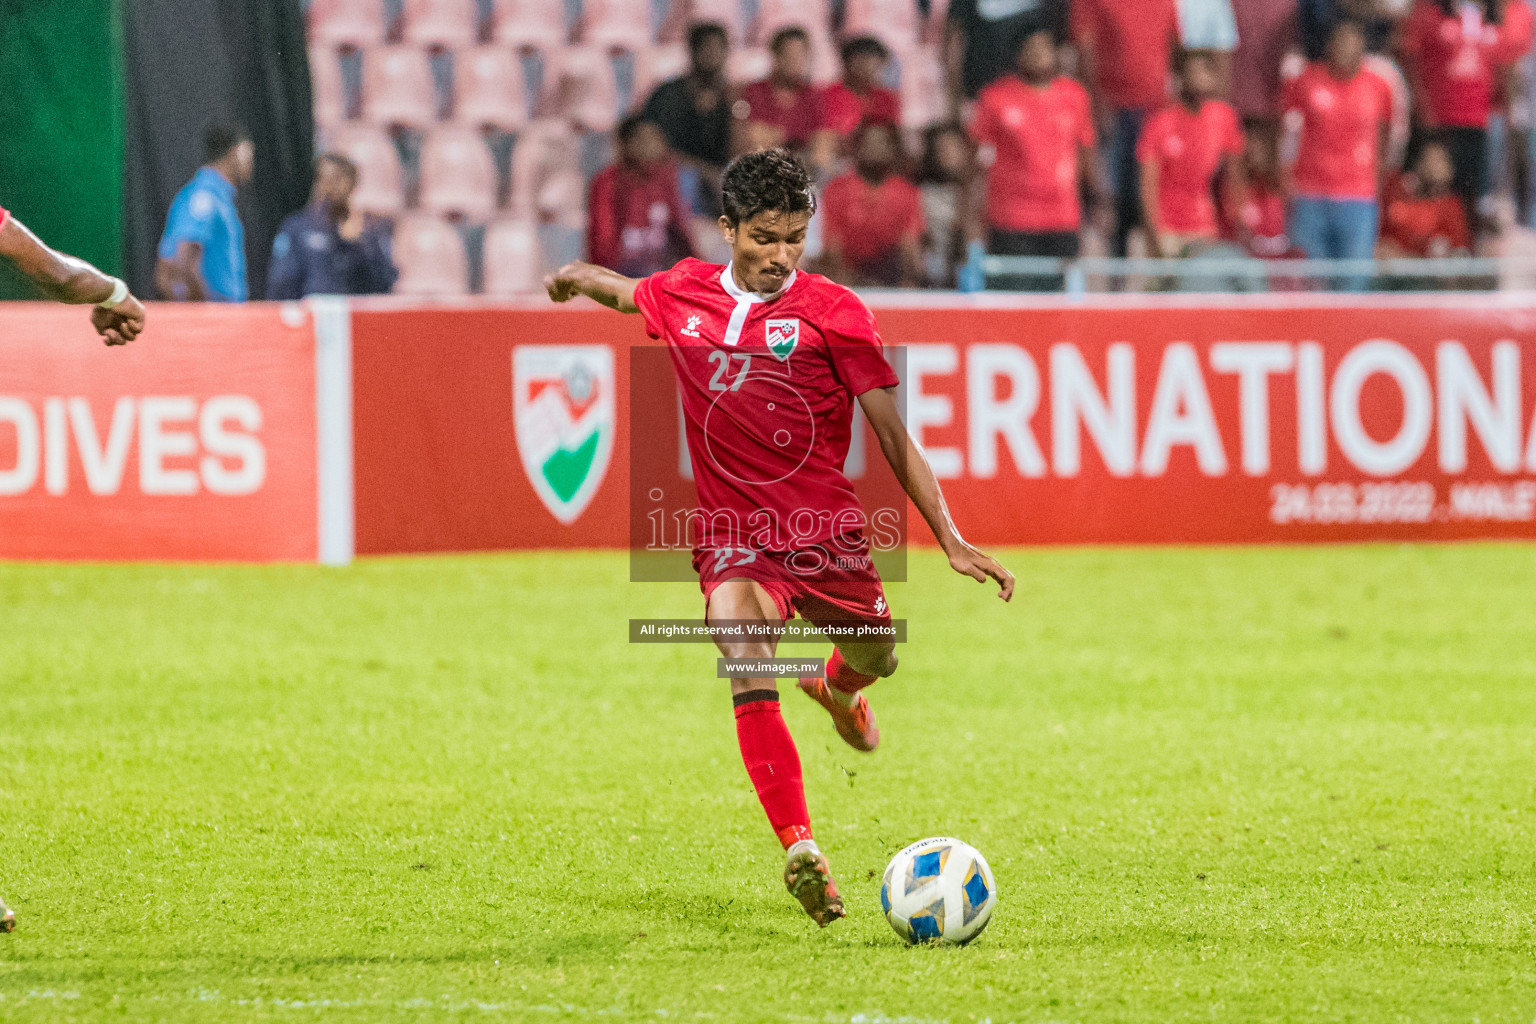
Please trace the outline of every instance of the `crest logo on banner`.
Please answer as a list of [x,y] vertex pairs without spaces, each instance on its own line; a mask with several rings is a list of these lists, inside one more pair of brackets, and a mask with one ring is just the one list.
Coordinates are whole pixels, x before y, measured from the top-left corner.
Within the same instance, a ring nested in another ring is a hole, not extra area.
[[513,406],[517,447],[525,473],[544,504],[561,524],[570,524],[578,519],[600,487],[609,466],[615,430],[615,375],[613,350],[607,346],[519,345],[513,349]]
[[766,344],[772,354],[781,361],[786,361],[799,343],[800,321],[796,318],[789,319],[767,319],[766,324]]

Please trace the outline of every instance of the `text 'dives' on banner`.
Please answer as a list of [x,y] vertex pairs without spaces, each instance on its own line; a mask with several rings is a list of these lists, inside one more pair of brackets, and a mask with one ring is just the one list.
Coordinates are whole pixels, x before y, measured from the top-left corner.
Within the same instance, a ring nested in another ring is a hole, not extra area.
[[310,312],[297,306],[153,307],[150,329],[128,347],[105,348],[90,329],[87,309],[38,304],[7,305],[0,340],[0,557],[49,559],[314,560],[318,555],[315,342]]

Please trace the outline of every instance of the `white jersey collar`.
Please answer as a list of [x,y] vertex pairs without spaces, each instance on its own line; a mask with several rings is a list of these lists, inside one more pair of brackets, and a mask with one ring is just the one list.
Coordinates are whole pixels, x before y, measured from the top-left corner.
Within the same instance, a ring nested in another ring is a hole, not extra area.
[[798,269],[791,272],[780,289],[772,294],[764,295],[760,293],[746,291],[735,282],[732,263],[728,261],[720,277],[720,281],[725,291],[739,303],[744,301],[751,303],[772,301],[786,294],[794,284],[798,274]]

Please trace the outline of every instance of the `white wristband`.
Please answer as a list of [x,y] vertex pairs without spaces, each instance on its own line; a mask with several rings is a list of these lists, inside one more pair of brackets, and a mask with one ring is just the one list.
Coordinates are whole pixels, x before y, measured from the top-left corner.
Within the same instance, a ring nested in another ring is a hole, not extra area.
[[113,290],[107,299],[97,303],[98,308],[107,309],[113,308],[123,302],[129,295],[129,288],[123,280],[116,278],[112,278],[113,284]]

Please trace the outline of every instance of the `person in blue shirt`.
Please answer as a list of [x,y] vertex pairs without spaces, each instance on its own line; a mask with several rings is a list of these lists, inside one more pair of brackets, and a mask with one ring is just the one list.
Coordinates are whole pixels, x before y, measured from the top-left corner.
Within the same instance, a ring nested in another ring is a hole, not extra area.
[[341,154],[325,153],[316,162],[314,187],[309,205],[285,219],[274,241],[269,271],[267,298],[273,300],[296,300],[312,294],[377,294],[390,292],[398,275],[392,260],[387,232],[349,205],[358,180],[357,166]]
[[248,295],[243,228],[235,202],[237,189],[251,180],[256,149],[244,127],[231,124],[211,126],[205,135],[205,163],[175,197],[168,214],[165,231],[159,244],[156,283],[162,298],[178,301],[246,302]]

